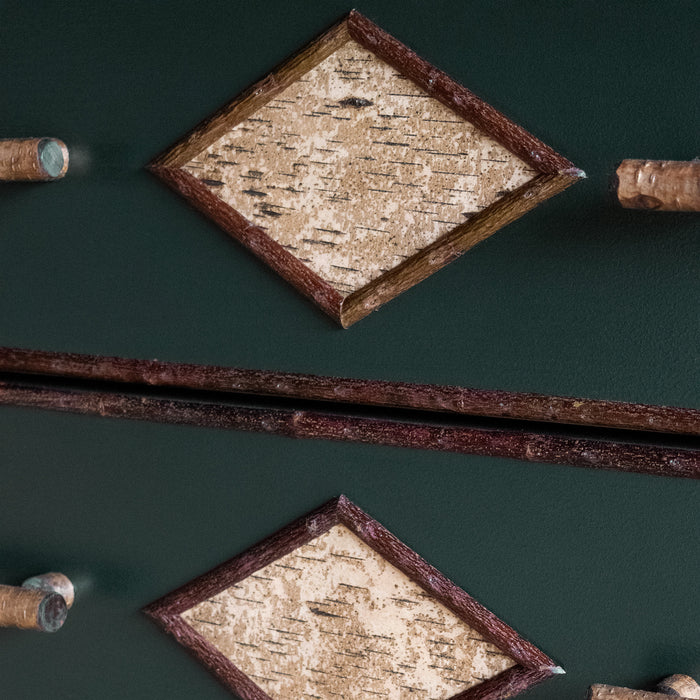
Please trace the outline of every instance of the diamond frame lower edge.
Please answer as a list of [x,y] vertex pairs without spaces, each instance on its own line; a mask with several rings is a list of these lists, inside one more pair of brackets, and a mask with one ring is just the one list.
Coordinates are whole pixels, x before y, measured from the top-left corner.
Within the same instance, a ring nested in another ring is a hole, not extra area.
[[516,661],[516,665],[490,679],[452,696],[447,700],[498,700],[515,695],[561,671],[549,657],[490,612],[347,498],[341,495],[290,524],[247,550],[144,608],[143,612],[170,634],[217,677],[224,685],[245,700],[273,700],[261,688],[183,620],[181,614],[198,603],[226,589],[339,524],[346,526],[361,540],[450,610],[461,620],[480,632],[484,638]]

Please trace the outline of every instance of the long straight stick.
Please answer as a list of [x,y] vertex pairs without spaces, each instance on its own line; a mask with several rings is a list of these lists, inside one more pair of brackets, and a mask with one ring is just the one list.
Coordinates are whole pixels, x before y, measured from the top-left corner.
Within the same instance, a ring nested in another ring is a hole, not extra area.
[[275,434],[293,438],[321,439],[510,458],[520,460],[688,478],[700,478],[700,451],[545,435],[540,433],[428,425],[297,410],[248,408],[131,396],[117,393],[81,392],[63,389],[30,387],[0,383],[0,404],[31,407],[100,416]]
[[342,404],[393,407],[490,417],[693,435],[700,435],[700,410],[695,409],[492,390],[483,390],[449,386],[332,377],[260,370],[254,370],[110,357],[5,348],[0,348],[0,371],[139,384],[145,385],[327,401]]

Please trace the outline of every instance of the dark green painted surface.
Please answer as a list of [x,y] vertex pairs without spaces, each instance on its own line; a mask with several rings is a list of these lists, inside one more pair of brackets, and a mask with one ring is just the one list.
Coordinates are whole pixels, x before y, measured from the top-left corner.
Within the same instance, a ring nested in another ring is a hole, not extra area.
[[[0,345],[5,345],[534,391],[699,406],[698,217],[617,211],[606,198],[607,176],[623,157],[689,159],[700,154],[697,28],[700,17],[696,2],[363,2],[358,9],[569,157],[590,177],[488,240],[458,261],[353,327],[341,332],[312,305],[141,169],[150,158],[349,9],[343,2],[85,2],[0,1],[0,136],[55,136],[67,141],[73,160],[68,176],[58,184],[2,186],[0,195]],[[5,409],[0,410],[0,581],[11,584],[47,569],[62,569],[79,583],[79,597],[65,627],[55,636],[0,630],[0,695],[10,698],[223,698],[230,694],[139,613],[140,607],[343,491],[463,587],[560,662],[569,673],[530,692],[532,700],[581,699],[592,681],[647,687],[666,673],[700,674],[698,483],[384,448],[349,446]]]

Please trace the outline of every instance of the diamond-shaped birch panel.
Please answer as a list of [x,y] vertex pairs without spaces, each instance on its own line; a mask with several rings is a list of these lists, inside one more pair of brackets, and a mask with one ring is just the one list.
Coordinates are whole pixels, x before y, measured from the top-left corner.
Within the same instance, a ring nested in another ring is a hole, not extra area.
[[150,606],[147,611],[245,700],[285,700],[292,698],[367,700],[373,698],[443,700],[496,698],[507,690],[509,696],[560,670],[553,662],[492,615],[342,496],[236,558]]
[[423,60],[354,11],[346,19],[151,164],[151,168],[346,327],[545,199],[583,175],[572,164]]

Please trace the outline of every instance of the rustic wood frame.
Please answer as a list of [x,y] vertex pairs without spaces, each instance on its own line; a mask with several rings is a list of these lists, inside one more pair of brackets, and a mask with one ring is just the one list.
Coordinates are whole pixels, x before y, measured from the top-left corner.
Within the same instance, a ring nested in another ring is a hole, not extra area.
[[144,608],[144,612],[152,618],[201,662],[226,686],[246,700],[272,700],[254,682],[182,619],[181,614],[195,605],[219,593],[340,524],[345,526],[367,545],[410,578],[462,620],[516,661],[516,665],[492,678],[453,696],[448,700],[494,700],[515,695],[555,674],[564,672],[551,659],[477,602],[342,494],[244,552]]
[[[150,163],[149,169],[302,292],[345,328],[455,259],[471,247],[585,175],[572,163],[382,30],[354,9],[348,16],[197,127],[188,135]],[[349,41],[353,40],[399,71],[430,95],[494,139],[536,170],[539,174],[445,234],[402,263],[345,297],[267,234],[214,194],[201,182],[183,168],[190,160]]]

